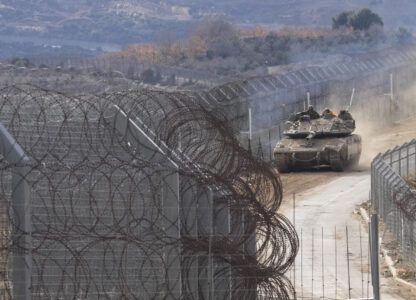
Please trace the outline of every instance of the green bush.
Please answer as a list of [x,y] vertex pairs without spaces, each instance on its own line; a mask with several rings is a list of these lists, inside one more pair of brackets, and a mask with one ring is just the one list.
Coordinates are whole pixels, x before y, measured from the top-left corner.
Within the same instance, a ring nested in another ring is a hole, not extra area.
[[333,29],[336,29],[344,27],[351,27],[355,30],[367,30],[373,25],[378,25],[383,26],[384,24],[380,16],[372,11],[368,8],[361,8],[358,12],[352,11],[344,11],[340,13],[336,16],[332,18],[332,25]]
[[373,25],[378,25],[382,26],[384,25],[382,20],[380,16],[369,9],[367,8],[361,8],[351,19],[351,24],[355,31],[356,30],[367,30]]
[[343,11],[336,16],[332,18],[332,25],[333,29],[337,29],[343,27],[350,27],[351,25],[351,18],[354,16],[355,12],[353,11]]
[[398,43],[401,44],[408,44],[412,39],[412,34],[406,29],[402,27],[399,27],[396,33],[395,32],[395,37]]

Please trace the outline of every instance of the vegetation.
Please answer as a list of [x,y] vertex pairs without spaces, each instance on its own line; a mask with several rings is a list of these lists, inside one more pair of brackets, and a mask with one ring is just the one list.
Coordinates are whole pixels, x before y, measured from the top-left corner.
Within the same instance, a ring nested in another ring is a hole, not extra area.
[[141,81],[144,83],[153,84],[160,83],[162,80],[160,73],[156,72],[156,73],[151,69],[145,69],[141,74]]
[[176,66],[207,71],[220,76],[227,76],[247,72],[262,73],[267,66],[276,66],[303,61],[313,58],[324,58],[331,54],[350,53],[370,50],[382,46],[389,47],[395,44],[409,43],[413,40],[412,35],[403,29],[394,34],[382,31],[380,27],[374,26],[383,22],[378,16],[367,9],[362,9],[356,13],[352,11],[342,12],[334,18],[334,30],[322,28],[309,29],[295,28],[285,28],[273,31],[264,28],[242,29],[230,24],[224,17],[218,16],[207,17],[200,22],[186,39],[177,39],[169,32],[164,33],[155,43],[145,43],[128,45],[123,51],[112,55],[149,63]]
[[410,187],[414,190],[416,190],[416,176],[415,174],[411,174],[408,176],[403,178]]
[[30,57],[38,56],[42,56],[46,57],[53,56],[89,56],[100,55],[104,53],[101,49],[97,49],[93,50],[82,48],[78,46],[74,46],[62,45],[58,47],[50,45],[35,44],[31,42],[12,42],[0,41],[0,59],[8,59],[15,56],[32,56]]
[[361,8],[358,12],[352,11],[344,11],[340,13],[332,19],[333,26],[332,24],[333,29],[337,29],[345,27],[346,28],[353,28],[353,30],[369,30],[371,26],[383,26],[384,24],[380,16],[376,13],[367,8]]
[[403,44],[401,45],[408,44],[412,41],[412,34],[406,29],[400,26],[395,34],[396,39],[398,44]]
[[338,29],[344,27],[351,27],[351,20],[354,15],[354,11],[343,11],[336,16],[332,18],[332,24],[333,29]]

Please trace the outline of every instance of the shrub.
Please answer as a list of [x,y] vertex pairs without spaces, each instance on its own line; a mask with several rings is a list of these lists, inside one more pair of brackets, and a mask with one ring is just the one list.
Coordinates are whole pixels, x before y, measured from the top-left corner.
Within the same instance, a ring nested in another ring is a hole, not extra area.
[[351,27],[355,30],[367,30],[374,25],[384,26],[383,22],[380,16],[376,13],[367,8],[361,8],[358,12],[350,11],[344,11],[340,13],[336,16],[332,18],[332,25],[333,29],[336,29],[344,27]]

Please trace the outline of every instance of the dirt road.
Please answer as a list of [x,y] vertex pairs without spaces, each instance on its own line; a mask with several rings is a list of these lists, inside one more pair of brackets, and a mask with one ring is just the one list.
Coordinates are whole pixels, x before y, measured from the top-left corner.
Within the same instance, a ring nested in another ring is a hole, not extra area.
[[[296,261],[295,269],[289,275],[295,283],[299,298],[303,297],[307,299],[327,297],[333,299],[361,298],[372,297],[371,280],[368,276],[368,237],[366,224],[363,224],[361,217],[354,213],[356,206],[369,199],[370,181],[369,166],[372,158],[378,153],[416,138],[416,120],[412,120],[385,130],[380,133],[367,133],[362,130],[363,140],[363,160],[357,170],[351,172],[339,173],[326,170],[318,172],[306,172],[285,174],[281,176],[284,192],[284,200],[280,211],[292,220],[295,210],[295,222],[298,233],[301,238],[302,246]],[[398,287],[392,279],[382,278],[381,287],[383,299],[416,299],[416,295],[412,295],[407,289]],[[296,193],[295,209],[293,209],[292,193]],[[348,233],[348,255],[347,252],[347,229]]]
[[[372,287],[370,283],[371,279],[368,273],[368,240],[367,227],[362,221],[361,217],[354,213],[356,206],[368,200],[370,181],[370,174],[366,172],[352,172],[337,176],[329,182],[302,192],[296,195],[295,208],[295,223],[298,233],[301,237],[302,248],[296,260],[295,275],[291,272],[290,277],[295,276],[298,295],[301,299],[302,294],[305,299],[311,299],[312,292],[314,298],[325,297],[333,299],[363,298],[372,297]],[[399,289],[391,279],[382,279],[382,293],[383,299],[410,299],[416,297],[404,289]],[[280,210],[288,217],[293,220],[293,207],[291,201],[286,201]],[[348,229],[348,253],[349,261],[347,258],[347,227]]]

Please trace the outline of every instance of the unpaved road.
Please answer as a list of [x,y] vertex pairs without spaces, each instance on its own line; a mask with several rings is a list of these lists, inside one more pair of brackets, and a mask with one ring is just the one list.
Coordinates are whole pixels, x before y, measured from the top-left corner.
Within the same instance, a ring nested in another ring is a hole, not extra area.
[[[318,299],[323,296],[332,299],[346,299],[350,296],[353,298],[372,297],[371,285],[368,276],[368,239],[367,228],[360,217],[353,212],[359,204],[368,200],[370,187],[370,179],[369,166],[372,158],[378,153],[416,138],[416,120],[412,120],[385,130],[378,134],[362,132],[363,136],[363,161],[356,171],[339,173],[326,170],[318,172],[305,172],[285,174],[281,176],[284,193],[284,199],[280,212],[286,215],[289,219],[293,220],[293,194],[296,193],[295,209],[295,222],[298,233],[302,238],[302,247],[296,260],[295,271],[288,275],[294,280],[299,298],[310,299]],[[416,295],[410,293],[408,289],[400,287],[391,279],[382,278],[381,289],[383,299],[416,299]],[[346,231],[348,227],[349,262],[347,258],[347,250]]]
[[[372,297],[372,286],[368,284],[368,238],[367,229],[360,216],[354,213],[356,206],[368,199],[370,176],[369,172],[350,172],[340,176],[336,176],[329,182],[307,190],[296,195],[295,208],[295,224],[299,235],[302,234],[302,248],[296,260],[296,285],[299,299],[303,291],[304,299],[311,299],[312,290],[315,299],[323,296],[333,299],[342,299],[368,297]],[[415,299],[416,295],[412,295],[405,289],[401,289],[390,279],[382,279],[382,299]],[[286,201],[282,207],[282,212],[291,219],[293,218],[293,210],[291,201]],[[348,269],[346,231],[348,226],[349,256],[349,276]],[[312,247],[313,249],[313,264],[312,261]],[[293,273],[289,276],[293,278]]]

